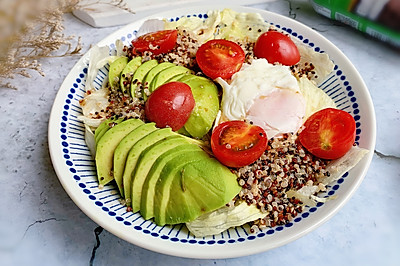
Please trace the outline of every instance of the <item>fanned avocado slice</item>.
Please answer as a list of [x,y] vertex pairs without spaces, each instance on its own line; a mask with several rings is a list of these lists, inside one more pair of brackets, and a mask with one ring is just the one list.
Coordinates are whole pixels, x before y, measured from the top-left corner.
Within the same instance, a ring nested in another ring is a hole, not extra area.
[[195,102],[195,106],[190,115],[187,121],[184,126],[187,132],[192,136],[196,138],[202,138],[211,128],[219,110],[219,105],[218,90],[215,84],[210,80],[206,78],[198,76],[185,76],[179,80],[183,82],[190,86],[192,91]]
[[[174,134],[177,134],[172,132],[171,128],[164,128],[162,129],[158,129],[144,136],[132,146],[127,157],[123,177],[124,193],[126,201],[127,206],[132,206],[132,207],[133,212],[139,211],[140,205],[133,206],[131,203],[131,195],[132,195],[131,191],[133,179],[133,173],[138,159],[143,150],[150,145],[158,141]],[[136,200],[134,203],[137,204]]]
[[132,208],[133,210],[140,209],[141,203],[141,197],[144,183],[147,175],[156,159],[163,153],[176,147],[185,144],[189,143],[185,138],[178,134],[174,134],[151,144],[141,153],[137,161],[136,166],[132,174],[132,181],[131,200]]
[[170,189],[170,196],[165,213],[165,224],[171,224],[184,223],[192,221],[201,215],[215,210],[223,206],[234,198],[240,192],[241,188],[238,184],[236,175],[231,172],[228,168],[224,166],[215,159],[209,157],[204,159],[188,163],[182,169],[180,173],[176,174]]
[[121,118],[112,117],[103,121],[95,131],[95,140],[96,146],[100,139],[111,127],[116,125],[122,122],[124,120]]
[[[130,85],[132,78],[137,69],[142,63],[142,58],[140,57],[136,57],[131,60],[130,60],[122,71],[120,77],[120,88],[123,90],[121,91],[126,91]],[[127,82],[129,82],[129,86],[127,86]],[[125,81],[125,85],[124,83]]]
[[111,88],[116,88],[120,81],[120,77],[121,73],[125,67],[128,63],[128,57],[120,57],[111,63],[110,66],[108,75],[109,79],[109,83]]
[[131,91],[130,89],[131,95],[132,97],[136,97],[136,91],[139,83],[142,84],[145,77],[148,72],[153,68],[158,65],[158,61],[154,59],[152,59],[141,64],[137,69],[133,75],[131,85]]
[[[175,64],[168,62],[163,62],[161,63],[160,63],[151,69],[146,75],[143,81],[143,88],[146,89],[146,88],[150,90],[149,88],[152,81],[157,74],[163,70],[171,67],[175,66]],[[143,90],[143,95],[144,99],[147,99],[147,95]]]
[[185,73],[180,73],[182,74],[178,74],[169,78],[165,83],[176,81],[180,81],[180,78],[181,80],[184,76],[191,75],[193,74]]
[[112,171],[113,169],[113,160],[114,152],[121,140],[133,130],[143,123],[141,120],[135,119],[131,119],[124,121],[108,130],[104,134],[99,140],[96,149],[95,161],[97,170],[98,178],[100,185],[104,185],[108,183],[114,179]]
[[140,210],[141,214],[145,219],[149,219],[154,217],[154,206],[155,190],[156,184],[162,170],[167,162],[171,160],[180,154],[188,152],[201,151],[201,149],[199,146],[192,144],[182,144],[163,153],[159,155],[159,156],[155,161],[147,174],[143,185],[141,197],[141,203]]
[[123,175],[124,173],[126,160],[130,150],[135,143],[148,134],[156,130],[155,123],[149,123],[145,124],[144,123],[133,130],[127,135],[123,138],[116,148],[114,154],[113,162],[114,172],[114,177],[120,192],[122,198],[125,198],[124,190]]
[[193,79],[197,79],[195,78],[199,77],[193,74],[188,74],[184,75],[177,80],[178,81],[185,83]]
[[[176,175],[180,175],[184,165],[195,161],[202,160],[208,157],[207,153],[202,150],[198,151],[193,151],[179,154],[166,163],[162,170],[158,179],[155,187],[154,204],[154,219],[156,224],[161,226],[166,224],[166,211],[170,197],[175,197],[171,192],[171,186],[174,179]],[[180,205],[175,207],[180,208]]]
[[175,66],[165,68],[155,75],[150,84],[149,87],[150,92],[151,92],[155,91],[158,87],[167,82],[168,79],[179,74],[186,74],[190,72],[190,69],[187,68],[182,66],[174,65]]

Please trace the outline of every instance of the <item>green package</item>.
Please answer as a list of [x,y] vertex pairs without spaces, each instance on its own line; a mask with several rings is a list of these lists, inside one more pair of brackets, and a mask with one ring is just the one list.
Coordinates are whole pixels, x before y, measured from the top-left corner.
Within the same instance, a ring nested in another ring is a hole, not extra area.
[[400,14],[395,14],[396,11],[391,8],[391,6],[396,0],[383,0],[379,1],[357,0],[310,0],[315,11],[327,17],[341,22],[367,34],[390,44],[396,47],[400,47]]

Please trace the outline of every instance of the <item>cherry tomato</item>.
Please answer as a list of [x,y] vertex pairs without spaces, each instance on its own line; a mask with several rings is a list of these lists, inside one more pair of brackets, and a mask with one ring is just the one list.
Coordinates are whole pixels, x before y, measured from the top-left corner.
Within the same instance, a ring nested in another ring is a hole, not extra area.
[[196,59],[197,63],[204,74],[212,79],[219,77],[224,79],[228,79],[241,68],[245,58],[245,54],[242,48],[237,44],[231,41],[220,39],[214,39],[216,40],[211,40],[201,45],[198,50],[196,54]]
[[344,111],[332,108],[326,108],[315,113],[307,119],[304,125],[304,129],[300,132],[299,137],[300,143],[311,153],[319,158],[328,159],[335,159],[339,158],[348,152],[351,148],[355,140],[356,130],[356,126],[354,118],[348,113]]
[[178,34],[177,30],[164,30],[146,34],[145,34],[132,41],[132,52],[135,54],[142,53],[146,51],[149,51],[156,55],[167,52],[173,49],[176,43],[177,39],[177,34]]
[[263,58],[267,59],[269,63],[280,63],[289,66],[294,65],[298,63],[300,59],[300,55],[297,47],[291,39],[287,36],[279,32],[275,31],[269,31],[260,35],[255,44],[254,49],[254,55],[259,58]]
[[187,84],[180,82],[170,82],[160,86],[150,95],[145,104],[145,114],[147,119],[152,122],[155,122],[157,127],[162,128],[167,127],[171,127],[174,132],[184,126],[190,115],[195,105],[195,101],[191,89]]
[[253,125],[251,125],[243,121],[228,121],[223,123],[222,123],[215,128],[212,134],[211,141],[211,148],[216,158],[223,164],[230,167],[241,167],[255,162],[263,153],[267,147],[267,136],[264,130],[260,127]]

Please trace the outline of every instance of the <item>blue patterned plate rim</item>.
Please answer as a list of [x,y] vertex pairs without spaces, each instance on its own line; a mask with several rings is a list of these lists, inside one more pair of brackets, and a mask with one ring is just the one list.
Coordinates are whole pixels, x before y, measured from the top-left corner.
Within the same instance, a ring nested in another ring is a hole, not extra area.
[[[351,197],[363,180],[372,158],[376,135],[376,123],[373,105],[368,90],[356,69],[343,53],[324,37],[301,23],[281,15],[258,9],[242,7],[228,7],[239,12],[257,12],[267,21],[290,34],[294,38],[318,52],[327,52],[335,64],[335,69],[320,86],[336,103],[339,108],[349,112],[355,117],[357,129],[356,142],[362,147],[372,151],[358,165],[333,184],[329,188],[322,196],[326,197],[334,195],[338,198],[308,209],[294,218],[292,222],[285,225],[265,229],[257,233],[250,234],[248,226],[235,227],[215,236],[197,238],[190,234],[183,225],[159,227],[152,222],[144,220],[139,213],[128,213],[120,203],[117,189],[110,185],[99,191],[93,161],[84,140],[84,126],[76,117],[81,114],[79,102],[85,92],[84,83],[87,72],[87,63],[90,51],[79,60],[65,79],[54,101],[49,123],[49,148],[53,165],[63,187],[77,206],[94,221],[108,231],[131,243],[153,251],[181,257],[214,259],[219,258],[230,258],[254,254],[284,245],[310,232],[331,218]],[[111,49],[117,38],[127,43],[134,37],[137,30],[147,17],[121,28],[101,41],[98,45],[108,45]],[[204,19],[210,6],[198,6],[159,13],[148,18],[164,18],[176,20],[183,16],[197,16]],[[99,84],[109,69],[105,68],[97,77]],[[216,6],[212,8],[221,10],[227,6]]]

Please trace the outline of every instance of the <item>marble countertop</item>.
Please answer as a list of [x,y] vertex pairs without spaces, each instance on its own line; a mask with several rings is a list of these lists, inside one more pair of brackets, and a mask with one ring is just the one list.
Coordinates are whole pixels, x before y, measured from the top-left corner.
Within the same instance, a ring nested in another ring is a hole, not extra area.
[[[14,81],[19,90],[0,88],[0,123],[5,127],[0,130],[0,185],[2,191],[0,209],[0,265],[273,265],[397,265],[400,260],[400,206],[400,89],[400,53],[387,45],[347,27],[316,14],[307,1],[279,1],[252,6],[276,12],[292,18],[313,28],[334,43],[353,63],[363,78],[372,96],[377,118],[377,142],[371,166],[362,184],[346,205],[331,219],[312,232],[293,242],[275,249],[256,255],[236,259],[204,260],[179,258],[155,253],[141,248],[124,241],[104,230],[87,217],[72,201],[62,187],[52,166],[48,150],[47,129],[51,107],[62,81],[80,57],[76,56],[64,58],[50,58],[41,62],[46,77],[35,75],[31,79],[19,78]],[[93,28],[67,13],[65,20],[66,34],[82,35],[83,52],[119,27]]]

